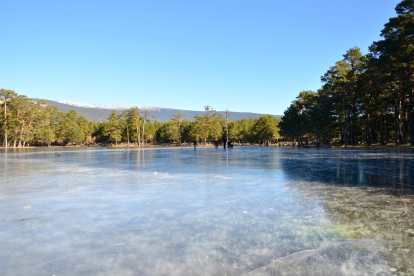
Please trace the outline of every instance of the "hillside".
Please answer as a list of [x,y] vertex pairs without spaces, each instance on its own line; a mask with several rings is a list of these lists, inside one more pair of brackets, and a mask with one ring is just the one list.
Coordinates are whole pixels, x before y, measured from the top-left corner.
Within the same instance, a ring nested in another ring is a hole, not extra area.
[[[66,113],[73,108],[81,117],[81,115],[85,116],[88,120],[93,121],[103,121],[107,119],[109,114],[114,110],[121,112],[125,109],[130,108],[125,106],[111,106],[89,105],[69,102],[59,101],[45,100],[51,105],[57,107],[61,111]],[[148,110],[155,116],[156,120],[162,122],[169,121],[173,115],[177,114],[181,114],[184,119],[193,120],[196,115],[202,116],[204,113],[204,111],[195,111],[175,109],[166,108],[150,107],[139,107],[140,110]],[[238,120],[244,118],[258,118],[266,114],[251,113],[247,112],[230,112],[230,120]],[[218,111],[218,113],[224,115],[225,111]],[[274,115],[276,117],[280,119],[281,115]]]

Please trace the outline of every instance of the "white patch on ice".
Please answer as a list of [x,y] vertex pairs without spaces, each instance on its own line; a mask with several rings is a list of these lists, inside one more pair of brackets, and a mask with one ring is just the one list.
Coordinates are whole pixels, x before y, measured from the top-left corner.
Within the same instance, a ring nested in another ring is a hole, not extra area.
[[175,178],[172,176],[167,173],[161,173],[159,177],[158,175],[158,178]]
[[218,175],[213,177],[218,178],[229,179],[233,179],[230,177],[220,176]]

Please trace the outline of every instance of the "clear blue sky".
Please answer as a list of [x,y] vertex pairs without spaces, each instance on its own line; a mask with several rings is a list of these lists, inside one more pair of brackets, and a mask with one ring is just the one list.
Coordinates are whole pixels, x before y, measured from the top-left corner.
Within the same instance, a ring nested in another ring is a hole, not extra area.
[[1,2],[0,33],[0,87],[15,90],[18,94],[53,100],[65,100],[93,104],[150,106],[197,110],[202,110],[206,104],[217,110],[241,111],[274,114],[281,114],[302,90],[317,90],[321,85],[320,78],[350,47],[359,46],[364,54],[372,42],[380,39],[379,34],[388,19],[395,16],[395,7],[399,0],[349,0],[345,1],[309,0],[286,1],[266,0],[259,1],[231,0],[186,1],[182,0],[112,1],[64,1],[17,0]]

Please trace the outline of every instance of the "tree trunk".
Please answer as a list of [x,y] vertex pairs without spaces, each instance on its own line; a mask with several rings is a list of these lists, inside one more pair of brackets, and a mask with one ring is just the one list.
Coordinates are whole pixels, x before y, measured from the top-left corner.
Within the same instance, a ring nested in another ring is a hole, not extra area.
[[347,110],[346,113],[347,113],[345,117],[344,132],[344,144],[345,148],[347,147],[348,143],[348,132],[349,124],[348,119],[349,121],[349,115]]
[[4,140],[3,144],[6,149],[8,145],[7,136],[7,111],[6,113],[7,107],[7,99],[5,95],[4,100]]
[[370,129],[370,125],[371,124],[367,123],[366,128],[366,132],[367,138],[366,136],[367,141],[367,145],[369,145],[369,147],[372,143],[371,133]]
[[320,138],[319,129],[317,126],[316,131],[316,145],[318,149],[320,146]]
[[344,136],[341,117],[339,114],[339,125],[340,139],[341,139],[340,142],[342,146],[344,143]]
[[139,147],[141,145],[140,138],[140,128],[141,127],[137,126],[137,142]]
[[127,126],[127,143],[129,147],[130,142],[129,137],[129,132],[128,123]]
[[353,145],[357,145],[358,141],[357,140],[357,113],[355,105],[353,106],[352,115],[352,143]]
[[352,127],[351,112],[352,111],[348,110],[347,121],[348,119],[347,124],[347,145],[353,144],[352,143]]
[[[402,144],[406,144],[407,142],[408,126],[408,122],[405,117],[404,119],[403,117],[402,133]],[[405,115],[405,112],[404,113]]]
[[378,128],[378,121],[374,123],[370,123],[370,133],[371,143],[378,143],[378,132],[377,134]]
[[408,108],[410,124],[410,142],[413,147],[414,145],[414,110],[413,95],[414,87],[409,89],[409,108]]
[[179,144],[181,147],[181,125],[179,125]]
[[328,142],[328,147],[331,147],[331,144],[329,132],[328,132],[327,136]]
[[399,143],[399,135],[400,137],[399,132],[400,130],[399,125],[400,121],[399,120],[399,116],[398,103],[396,103],[395,108],[395,145],[398,145]]
[[387,145],[390,140],[390,122],[391,121],[387,120],[385,122],[385,142]]
[[15,127],[14,136],[13,147],[15,148],[17,144],[17,139],[18,127]]
[[145,119],[143,123],[142,138],[142,144],[145,145],[145,138],[144,140],[145,132]]
[[367,145],[368,144],[370,146],[372,142],[371,138],[370,123],[370,116],[371,115],[367,114],[366,132]]

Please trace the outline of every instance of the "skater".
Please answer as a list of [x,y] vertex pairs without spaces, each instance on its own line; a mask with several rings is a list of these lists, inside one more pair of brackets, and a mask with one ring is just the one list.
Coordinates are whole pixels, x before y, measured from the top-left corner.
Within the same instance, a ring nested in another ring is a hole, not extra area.
[[194,149],[196,149],[197,145],[197,141],[195,139],[193,145],[194,145]]
[[226,149],[227,139],[225,138],[223,138],[222,142],[223,140],[223,144],[225,150]]
[[215,142],[215,147],[218,148],[219,142],[217,138],[216,137],[214,144]]
[[233,146],[230,139],[229,139],[227,143],[228,144],[228,148],[233,148]]

